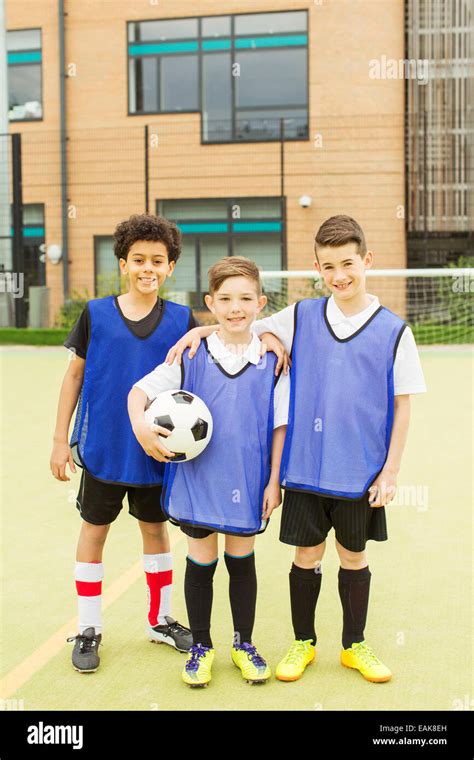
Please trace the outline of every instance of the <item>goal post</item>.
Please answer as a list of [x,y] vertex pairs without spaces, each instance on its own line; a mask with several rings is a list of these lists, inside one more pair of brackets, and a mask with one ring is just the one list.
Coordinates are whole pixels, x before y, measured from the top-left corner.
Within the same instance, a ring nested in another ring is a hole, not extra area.
[[[378,297],[381,303],[408,322],[419,345],[448,344],[468,344],[474,342],[474,268],[442,268],[436,269],[367,269],[367,291]],[[269,300],[263,316],[274,313],[289,305],[305,298],[317,298],[329,295],[320,274],[315,270],[282,271],[261,271],[264,291]]]

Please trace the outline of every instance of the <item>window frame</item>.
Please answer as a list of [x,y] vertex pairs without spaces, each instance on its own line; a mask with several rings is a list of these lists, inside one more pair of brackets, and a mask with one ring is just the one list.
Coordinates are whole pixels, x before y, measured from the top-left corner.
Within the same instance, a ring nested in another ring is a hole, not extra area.
[[[234,247],[233,242],[236,235],[240,237],[250,234],[258,234],[259,231],[243,232],[237,232],[232,229],[232,222],[244,220],[237,220],[232,217],[232,206],[239,205],[239,201],[254,201],[271,200],[278,201],[280,208],[280,217],[253,217],[250,221],[258,223],[273,221],[278,222],[282,225],[279,231],[280,243],[280,270],[287,270],[287,236],[286,231],[287,221],[286,217],[287,211],[287,197],[279,195],[273,196],[250,196],[213,197],[159,198],[155,198],[155,214],[161,215],[160,204],[168,202],[206,202],[219,201],[227,203],[227,216],[219,219],[202,217],[197,220],[185,220],[180,224],[193,223],[205,224],[210,223],[224,223],[228,225],[227,231],[216,231],[215,235],[225,235],[227,240],[227,256],[234,256]],[[201,236],[210,235],[214,233],[198,232],[188,234],[195,239],[196,294],[198,299],[198,304],[192,308],[201,309],[204,303],[203,296],[207,291],[202,289],[200,265]],[[174,222],[179,226],[180,222]],[[183,237],[188,233],[182,233]]]
[[[130,60],[135,59],[129,52],[129,25],[157,20],[155,19],[136,19],[125,22],[126,51],[127,113],[127,117],[190,114],[200,114],[200,139],[202,145],[267,143],[281,141],[282,137],[255,139],[239,139],[236,135],[236,122],[237,112],[235,78],[231,75],[231,140],[204,140],[203,97],[203,55],[211,55],[226,52],[230,53],[230,71],[236,63],[235,57],[239,50],[235,45],[235,39],[273,38],[282,34],[267,33],[235,35],[235,17],[253,15],[247,11],[236,13],[222,13],[199,16],[186,16],[161,20],[198,20],[197,50],[183,52],[179,55],[195,55],[198,59],[198,110],[194,109],[149,111],[134,112],[130,110],[130,89],[131,85],[130,76]],[[309,60],[310,20],[310,15],[307,8],[294,8],[290,10],[258,11],[255,15],[282,13],[304,12],[306,16],[306,44],[300,46],[286,45],[279,45],[272,49],[286,50],[295,47],[303,47],[306,51],[306,105],[296,106],[292,104],[280,104],[276,106],[260,106],[240,108],[241,111],[268,111],[300,108],[307,111],[307,136],[283,137],[284,142],[308,142],[310,138],[310,88],[309,84],[310,64]],[[201,41],[211,39],[202,35],[202,20],[208,18],[227,16],[230,20],[230,35],[215,38],[230,40],[229,49],[203,50]],[[176,38],[173,42],[189,42],[189,38]],[[302,32],[293,32],[289,31],[286,36],[302,34]],[[146,57],[159,57],[159,54],[151,55]],[[155,44],[147,40],[147,44]],[[248,49],[242,47],[242,52]],[[156,44],[160,43],[157,39]]]
[[[8,63],[8,56],[9,52],[37,52],[37,49],[27,49],[20,51],[8,51],[8,32],[16,32],[39,31],[40,35],[40,42],[41,62],[32,65],[38,65],[40,70],[40,91],[41,117],[30,117],[22,119],[18,118],[14,119],[7,116],[9,124],[17,123],[19,124],[29,122],[39,122],[44,121],[45,116],[45,112],[43,94],[44,90],[43,85],[43,27],[27,27],[18,29],[6,29],[6,46],[7,68],[7,95],[8,101],[10,96],[9,81],[9,77],[8,73],[10,66],[19,67],[32,64],[27,62],[17,63]],[[10,108],[9,105],[7,114],[9,114]]]

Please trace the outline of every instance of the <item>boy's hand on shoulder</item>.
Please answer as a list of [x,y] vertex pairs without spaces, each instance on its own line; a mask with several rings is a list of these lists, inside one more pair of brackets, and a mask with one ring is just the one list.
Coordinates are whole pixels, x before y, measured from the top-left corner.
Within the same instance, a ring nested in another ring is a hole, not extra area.
[[262,519],[268,519],[272,513],[274,509],[280,506],[282,501],[280,484],[276,481],[270,481],[265,488],[263,496],[263,504]]
[[388,505],[395,497],[397,486],[397,472],[384,467],[369,489],[369,505],[372,507],[380,507]]
[[134,432],[138,441],[147,455],[152,457],[159,462],[171,462],[175,454],[167,449],[161,442],[157,434],[161,436],[167,437],[171,434],[169,430],[160,426],[154,425],[150,425],[144,421],[134,427]]
[[212,328],[200,326],[188,331],[175,345],[171,347],[165,359],[165,363],[171,365],[176,361],[179,366],[181,362],[182,355],[187,348],[189,348],[189,359],[193,358],[203,338],[208,336],[211,332],[218,331],[218,326],[212,326]]
[[50,468],[52,473],[55,478],[61,481],[70,481],[70,477],[66,476],[66,466],[68,463],[71,472],[76,473],[76,469],[71,450],[68,442],[54,442],[53,448],[50,459]]
[[291,361],[287,352],[284,346],[278,338],[271,333],[267,332],[260,335],[261,345],[261,356],[264,356],[267,351],[273,352],[277,357],[277,361],[275,369],[275,374],[277,377],[283,367],[284,375],[288,374]]

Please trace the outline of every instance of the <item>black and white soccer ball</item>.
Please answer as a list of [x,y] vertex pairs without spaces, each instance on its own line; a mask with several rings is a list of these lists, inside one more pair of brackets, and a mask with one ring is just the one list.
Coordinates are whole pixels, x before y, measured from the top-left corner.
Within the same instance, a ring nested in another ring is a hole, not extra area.
[[160,393],[145,412],[145,418],[148,423],[158,425],[171,431],[171,436],[158,436],[165,447],[177,455],[170,461],[177,462],[188,461],[198,456],[206,447],[211,439],[213,428],[212,416],[206,404],[197,396],[189,391],[181,390],[171,390]]

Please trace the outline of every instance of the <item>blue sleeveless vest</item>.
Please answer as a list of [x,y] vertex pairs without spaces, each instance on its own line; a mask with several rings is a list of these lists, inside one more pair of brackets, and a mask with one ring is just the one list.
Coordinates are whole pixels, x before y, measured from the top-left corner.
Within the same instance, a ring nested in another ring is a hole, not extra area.
[[270,477],[271,451],[273,432],[273,410],[275,355],[267,353],[257,365],[249,363],[235,376],[224,371],[208,351],[207,342],[203,340],[193,359],[189,359],[187,350],[182,356],[184,375],[181,387],[196,394],[206,403],[213,417],[213,433],[209,444],[202,454],[190,461],[166,466],[162,505],[172,521],[208,528],[221,532],[243,535],[263,531],[266,526],[261,517],[264,490]]
[[133,434],[127,408],[127,397],[134,383],[163,362],[169,349],[188,329],[190,318],[190,308],[164,300],[161,320],[151,335],[146,338],[139,338],[132,333],[114,303],[115,295],[88,302],[91,328],[90,340],[87,352],[83,384],[77,409],[75,423],[71,439],[71,447],[77,447],[79,462],[90,474],[100,480],[117,484],[147,486],[162,484],[165,465],[146,455]]
[[280,471],[281,482],[284,487],[348,499],[360,499],[383,467],[387,456],[393,421],[394,396],[393,369],[396,350],[406,323],[383,306],[357,331],[347,339],[338,339],[331,329],[326,313],[328,298],[303,300],[295,306],[295,330],[293,343],[289,418]]

